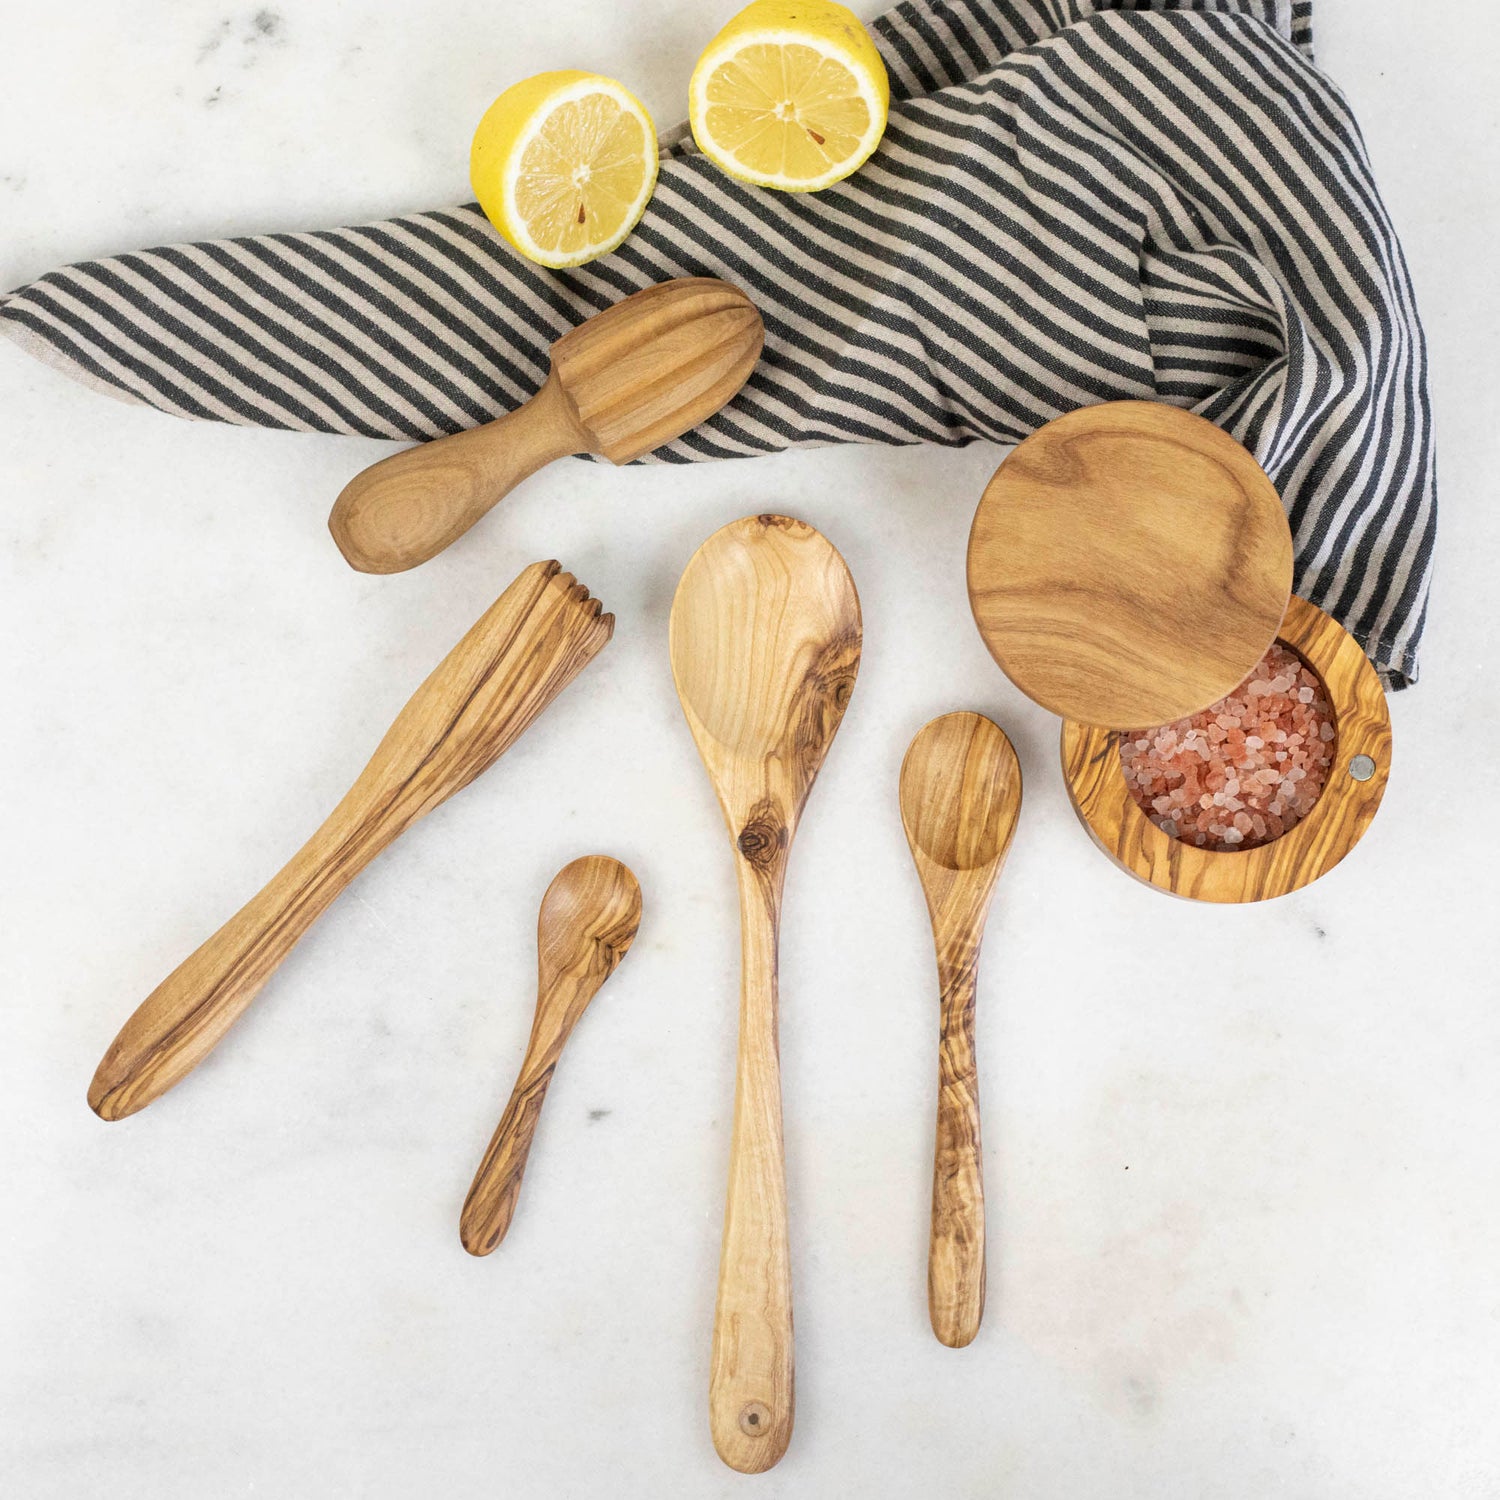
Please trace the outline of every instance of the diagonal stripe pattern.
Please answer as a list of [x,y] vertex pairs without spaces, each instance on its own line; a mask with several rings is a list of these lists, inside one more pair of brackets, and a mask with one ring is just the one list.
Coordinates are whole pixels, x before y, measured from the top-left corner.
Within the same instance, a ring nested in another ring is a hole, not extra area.
[[674,275],[720,275],[751,293],[768,328],[764,360],[741,394],[714,419],[650,456],[678,463],[833,443],[1014,443],[1044,421],[1084,404],[1129,397],[1166,400],[1211,418],[1253,450],[1286,500],[1297,548],[1297,590],[1350,628],[1393,688],[1414,681],[1437,519],[1425,349],[1406,266],[1347,103],[1312,61],[1311,0],[908,0],[871,24],[893,83],[889,127],[879,150],[857,175],[816,195],[773,194],[731,181],[697,151],[685,129],[668,133],[656,198],[621,250],[580,269],[554,273],[519,260],[472,204],[346,228],[172,246],[64,267],[0,299],[0,333],[100,389],[186,418],[420,440],[472,426],[519,405],[544,379],[552,340],[619,297]]

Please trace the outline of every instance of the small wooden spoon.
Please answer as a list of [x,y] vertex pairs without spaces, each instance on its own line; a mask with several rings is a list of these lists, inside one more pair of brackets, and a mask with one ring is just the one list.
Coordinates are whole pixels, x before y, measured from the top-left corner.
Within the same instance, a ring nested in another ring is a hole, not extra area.
[[950,1348],[967,1346],[978,1332],[985,1301],[985,1240],[980,1121],[974,1038],[974,1013],[978,961],[984,926],[996,882],[1012,839],[1021,803],[1021,774],[1015,753],[1005,734],[989,719],[971,712],[954,712],[933,720],[912,740],[901,769],[899,794],[903,824],[925,894],[932,925],[940,985],[940,1066],[928,1281],[930,1319],[937,1338]]
[[584,452],[600,454],[616,465],[630,462],[707,420],[738,392],[759,359],[764,335],[760,314],[740,289],[711,277],[674,279],[633,294],[563,335],[551,348],[551,371],[540,391],[521,408],[480,427],[405,450],[366,469],[352,479],[336,500],[328,524],[339,549],[355,569],[375,574],[403,571],[426,561],[457,539],[524,478],[558,457]]
[[670,616],[670,652],[677,691],[697,747],[719,798],[736,851],[743,954],[735,1109],[710,1376],[710,1414],[713,1439],[722,1461],[740,1472],[762,1472],[777,1463],[789,1443],[794,1413],[794,1356],[778,1043],[778,935],[786,863],[799,815],[844,713],[858,669],[862,638],[861,607],[842,557],[815,528],[783,516],[761,515],[731,523],[711,536],[691,559],[678,585]]
[[461,1214],[460,1235],[464,1248],[476,1257],[489,1254],[501,1242],[510,1226],[546,1092],[569,1035],[592,999],[632,945],[641,919],[641,894],[635,875],[619,861],[598,854],[572,861],[553,879],[544,896],[538,920],[538,997],[530,1038],[514,1089],[473,1181]]
[[365,865],[407,828],[485,771],[610,640],[614,620],[556,561],[534,563],[523,571],[426,679],[401,711],[349,791],[304,846],[256,896],[165,979],[129,1018],[99,1064],[88,1093],[89,1104],[104,1120],[118,1120],[139,1110],[177,1083],[213,1049],[302,936]]

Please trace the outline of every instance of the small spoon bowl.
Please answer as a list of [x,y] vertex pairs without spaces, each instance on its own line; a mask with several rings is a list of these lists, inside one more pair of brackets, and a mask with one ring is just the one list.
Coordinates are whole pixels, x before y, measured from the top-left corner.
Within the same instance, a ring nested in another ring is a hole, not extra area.
[[911,742],[901,773],[901,802],[904,826],[911,846],[937,867],[954,871],[975,870],[994,865],[1013,833],[1018,809],[1019,768],[1007,737],[989,720],[975,713],[958,712],[932,720]]

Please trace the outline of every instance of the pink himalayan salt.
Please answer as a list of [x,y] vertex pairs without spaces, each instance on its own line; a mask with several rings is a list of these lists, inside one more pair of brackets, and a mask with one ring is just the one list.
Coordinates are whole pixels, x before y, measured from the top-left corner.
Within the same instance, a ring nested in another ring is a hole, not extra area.
[[1318,678],[1294,653],[1277,641],[1242,685],[1224,699],[1188,719],[1170,725],[1120,735],[1119,747],[1126,784],[1143,812],[1167,834],[1213,850],[1246,850],[1268,843],[1287,831],[1311,810],[1321,792],[1332,761],[1335,732],[1332,713]]

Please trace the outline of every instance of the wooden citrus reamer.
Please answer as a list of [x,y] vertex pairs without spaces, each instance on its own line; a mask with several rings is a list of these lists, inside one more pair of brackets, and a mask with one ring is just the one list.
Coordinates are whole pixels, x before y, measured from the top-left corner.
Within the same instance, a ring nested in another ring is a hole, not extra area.
[[778,940],[786,863],[802,808],[845,711],[858,669],[862,639],[861,611],[852,579],[839,553],[812,527],[781,515],[761,515],[734,522],[713,534],[691,559],[678,585],[670,616],[670,654],[679,700],[724,814],[736,855],[743,954],[734,1120],[710,1374],[710,1423],[716,1450],[727,1465],[743,1472],[762,1472],[778,1462],[788,1446],[794,1418],[794,1352],[778,1040]]
[[399,572],[425,562],[462,535],[518,483],[556,458],[587,451],[617,464],[629,463],[705,421],[736,395],[759,359],[765,333],[759,313],[743,291],[713,277],[668,280],[637,292],[572,329],[552,344],[550,373],[539,392],[520,408],[487,424],[402,451],[357,474],[337,498],[328,523],[335,542],[354,569],[374,573]]
[[914,738],[903,761],[898,792],[903,824],[928,906],[939,975],[939,1078],[928,1270],[929,1315],[935,1335],[945,1346],[964,1347],[977,1335],[985,1305],[985,1216],[975,1030],[975,1008],[979,955],[994,888],[1012,840],[1021,803],[1021,771],[1010,741],[991,720],[972,712],[953,712],[931,721]]
[[[1381,683],[1357,641],[1325,612],[1291,595],[1294,546],[1285,512],[1272,482],[1242,445],[1205,419],[1162,403],[1124,401],[1083,408],[1045,424],[1015,448],[990,480],[975,514],[968,550],[969,599],[981,635],[1002,669],[1025,694],[1063,717],[1062,757],[1070,798],[1093,838],[1121,867],[1159,889],[1200,900],[1241,903],[1285,894],[1326,873],[1354,847],[1375,815],[1392,755],[1389,716]],[[1248,850],[1208,850],[1166,835],[1135,805],[1119,761],[1119,733],[1154,728],[1195,714],[1237,688],[1278,638],[1321,678],[1336,721],[1336,755],[1329,779],[1311,813],[1278,839]]]
[[634,943],[642,913],[641,891],[633,873],[616,859],[596,854],[572,861],[552,880],[544,896],[538,918],[538,993],[533,1024],[520,1072],[502,1116],[477,1171],[461,1213],[460,1236],[465,1249],[477,1257],[489,1254],[502,1241],[510,1227],[546,1093],[569,1036],[585,1009]]
[[136,1112],[177,1083],[213,1049],[305,932],[366,864],[407,828],[488,769],[611,638],[614,620],[556,561],[529,565],[425,680],[402,710],[348,793],[298,853],[255,897],[164,980],[130,1017],[98,1066],[88,1093],[89,1104],[104,1120],[116,1120]]

